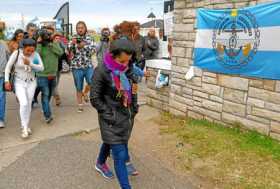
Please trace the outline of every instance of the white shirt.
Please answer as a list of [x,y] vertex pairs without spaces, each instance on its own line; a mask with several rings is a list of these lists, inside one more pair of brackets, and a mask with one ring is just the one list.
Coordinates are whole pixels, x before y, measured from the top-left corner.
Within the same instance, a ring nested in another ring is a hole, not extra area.
[[[15,74],[16,78],[18,78],[22,80],[34,80],[35,78],[35,72],[42,71],[44,70],[44,68],[40,55],[36,52],[35,52],[29,57],[25,57],[22,50],[20,50],[17,62],[16,61],[15,63],[18,52],[18,51],[13,52],[11,56],[10,57],[5,69],[5,82],[8,82],[10,74],[13,64],[15,64]],[[25,58],[29,59],[30,63],[30,65],[28,66],[24,64],[24,58]],[[35,59],[36,63],[35,65],[34,61]]]

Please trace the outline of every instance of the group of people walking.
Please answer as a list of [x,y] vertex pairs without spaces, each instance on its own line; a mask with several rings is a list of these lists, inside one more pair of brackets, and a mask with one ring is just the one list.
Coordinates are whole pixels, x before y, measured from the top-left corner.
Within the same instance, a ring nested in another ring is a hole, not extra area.
[[77,91],[78,112],[83,112],[83,97],[88,100],[88,94],[83,94],[83,83],[85,78],[89,86],[92,81],[93,71],[92,56],[95,51],[95,46],[94,42],[87,34],[87,28],[84,22],[77,23],[77,35],[73,36],[72,42],[68,43],[67,39],[61,34],[56,32],[54,28],[50,27],[44,27],[39,29],[33,24],[28,24],[25,31],[21,29],[16,30],[13,39],[8,42],[1,41],[0,46],[0,97],[0,128],[5,128],[6,92],[14,92],[17,100],[19,104],[21,125],[22,130],[21,135],[24,139],[28,138],[32,132],[29,125],[32,109],[38,102],[38,96],[41,92],[41,102],[42,110],[46,123],[49,124],[53,121],[53,115],[51,105],[51,100],[53,96],[57,106],[59,106],[61,102],[58,90],[58,84],[60,80],[62,66],[63,62],[70,63]]
[[[73,36],[69,43],[61,34],[55,32],[53,28],[48,27],[38,30],[35,25],[29,24],[26,29],[26,32],[22,30],[17,30],[14,37],[8,44],[0,43],[0,125],[2,129],[5,125],[5,91],[14,91],[20,107],[20,114],[22,131],[21,136],[25,139],[29,137],[32,132],[29,126],[31,112],[33,107],[38,103],[37,96],[41,92],[41,101],[44,118],[47,124],[51,123],[53,119],[52,109],[50,103],[53,96],[57,106],[60,106],[61,100],[58,93],[57,87],[60,77],[60,71],[61,63],[64,59],[70,63],[77,95],[78,112],[83,112],[83,103],[90,101],[93,107],[97,110],[102,139],[102,143],[95,167],[105,178],[112,179],[114,175],[106,162],[111,153],[115,164],[114,165],[116,175],[122,189],[131,189],[128,177],[130,175],[135,176],[139,174],[133,165],[129,153],[128,143],[132,132],[134,123],[134,119],[139,110],[137,92],[138,94],[138,84],[141,80],[147,74],[144,70],[145,66],[145,60],[156,58],[156,52],[159,48],[159,44],[153,29],[145,39],[140,34],[140,24],[136,22],[124,22],[114,28],[113,36],[108,28],[104,28],[101,33],[101,40],[97,45],[87,33],[87,27],[85,23],[81,21],[76,24],[77,34]],[[93,66],[92,57],[95,52],[99,64],[94,70]],[[86,79],[87,85],[83,87]]]

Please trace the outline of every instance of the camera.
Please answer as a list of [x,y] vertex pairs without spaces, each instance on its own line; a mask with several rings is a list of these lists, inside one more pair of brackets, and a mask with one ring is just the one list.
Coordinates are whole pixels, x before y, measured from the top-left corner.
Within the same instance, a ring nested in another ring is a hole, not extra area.
[[38,35],[42,40],[40,43],[44,46],[48,45],[51,41],[51,39],[52,33],[50,32],[46,29],[41,29],[40,31],[39,29]]
[[79,44],[83,41],[81,37],[79,35],[76,39],[78,44]]
[[108,30],[104,30],[103,32],[102,30],[101,37],[101,41],[109,41],[110,33],[110,31]]

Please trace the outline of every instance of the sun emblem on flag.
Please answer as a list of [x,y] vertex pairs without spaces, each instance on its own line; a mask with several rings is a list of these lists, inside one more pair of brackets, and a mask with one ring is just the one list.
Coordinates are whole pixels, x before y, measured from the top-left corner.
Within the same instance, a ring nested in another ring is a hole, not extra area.
[[241,67],[246,65],[252,61],[257,51],[260,44],[260,32],[255,16],[246,10],[241,10],[233,9],[217,19],[216,26],[213,32],[213,39],[212,43],[215,54],[218,61],[224,66],[231,69],[237,69]]

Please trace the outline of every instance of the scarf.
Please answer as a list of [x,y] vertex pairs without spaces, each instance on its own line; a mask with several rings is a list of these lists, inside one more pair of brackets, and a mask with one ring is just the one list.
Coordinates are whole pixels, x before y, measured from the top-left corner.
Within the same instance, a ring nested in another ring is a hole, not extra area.
[[118,92],[117,96],[118,98],[122,98],[123,102],[123,105],[126,107],[131,104],[132,99],[131,86],[131,85],[125,73],[127,71],[128,67],[128,66],[123,65],[116,62],[110,54],[111,53],[106,53],[105,57],[104,58],[104,63],[107,69],[111,70],[111,74],[113,86],[114,87],[116,88]]

